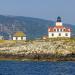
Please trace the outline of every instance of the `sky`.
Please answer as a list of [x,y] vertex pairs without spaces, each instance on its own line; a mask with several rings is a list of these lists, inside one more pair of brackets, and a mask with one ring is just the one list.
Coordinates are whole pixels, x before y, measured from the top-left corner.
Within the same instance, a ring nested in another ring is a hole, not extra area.
[[75,0],[0,0],[0,15],[8,15],[19,16],[23,16],[30,17],[39,18],[43,19],[56,21],[56,18],[59,16],[61,16],[64,23],[67,23],[75,25]]

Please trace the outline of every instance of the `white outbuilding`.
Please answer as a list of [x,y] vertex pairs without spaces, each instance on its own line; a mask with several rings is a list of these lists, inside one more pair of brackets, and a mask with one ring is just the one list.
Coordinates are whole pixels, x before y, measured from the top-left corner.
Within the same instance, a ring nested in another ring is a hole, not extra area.
[[19,31],[13,34],[13,40],[26,40],[26,34],[22,33],[24,32]]

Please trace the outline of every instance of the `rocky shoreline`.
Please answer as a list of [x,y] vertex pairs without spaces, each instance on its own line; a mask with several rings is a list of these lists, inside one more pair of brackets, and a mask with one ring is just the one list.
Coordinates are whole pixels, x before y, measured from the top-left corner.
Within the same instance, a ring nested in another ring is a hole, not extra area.
[[44,58],[37,58],[39,57],[33,58],[28,58],[20,56],[13,56],[11,55],[10,57],[6,56],[7,57],[3,56],[0,56],[0,62],[2,60],[6,61],[4,60],[9,61],[9,60],[18,61],[53,61],[51,62],[60,61],[75,61],[75,57],[70,57],[72,56],[68,57],[56,57]]
[[22,58],[23,59],[29,59],[34,60],[32,59],[39,60],[37,59],[42,60],[49,60],[49,61],[54,59],[55,60],[60,60],[58,61],[62,60],[60,61],[65,60],[74,60],[75,62],[75,39],[70,38],[64,39],[59,39],[61,38],[57,39],[53,39],[41,40],[35,40],[29,41],[31,40],[27,41],[10,41],[6,42],[8,41],[1,43],[0,44],[0,59],[2,58],[6,58],[10,59],[8,58],[12,59],[14,57],[15,60],[17,56],[18,59]]

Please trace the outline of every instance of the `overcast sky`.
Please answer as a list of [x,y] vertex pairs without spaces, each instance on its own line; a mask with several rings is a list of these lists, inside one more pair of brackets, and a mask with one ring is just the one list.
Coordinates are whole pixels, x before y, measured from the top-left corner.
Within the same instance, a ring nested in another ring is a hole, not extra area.
[[73,24],[75,25],[75,0],[0,0],[0,15],[12,15],[21,16],[32,17],[45,19],[52,20],[56,20],[57,16],[61,16],[63,18],[63,22]]

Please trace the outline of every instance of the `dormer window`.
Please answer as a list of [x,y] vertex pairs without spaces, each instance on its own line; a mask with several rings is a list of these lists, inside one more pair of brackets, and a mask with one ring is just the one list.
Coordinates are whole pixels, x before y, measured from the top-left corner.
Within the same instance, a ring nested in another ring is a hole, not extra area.
[[56,31],[56,29],[53,30]]
[[62,32],[62,29],[59,30]]
[[57,29],[57,32],[59,32],[59,29]]
[[65,29],[64,30],[65,32]]

